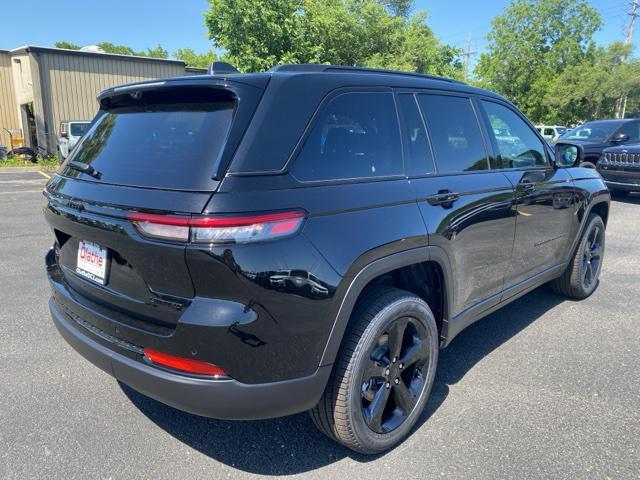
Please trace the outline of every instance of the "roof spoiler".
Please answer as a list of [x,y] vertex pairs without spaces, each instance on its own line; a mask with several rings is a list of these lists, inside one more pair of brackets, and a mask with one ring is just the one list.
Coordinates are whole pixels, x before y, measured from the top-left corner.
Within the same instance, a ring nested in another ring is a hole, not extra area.
[[212,62],[208,69],[208,75],[227,74],[231,74],[240,73],[235,67],[230,64],[226,62]]

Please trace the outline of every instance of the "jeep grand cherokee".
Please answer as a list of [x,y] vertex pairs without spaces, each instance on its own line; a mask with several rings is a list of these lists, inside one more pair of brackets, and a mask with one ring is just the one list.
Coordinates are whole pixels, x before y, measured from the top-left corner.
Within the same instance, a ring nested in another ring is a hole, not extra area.
[[[429,398],[439,354],[463,328],[546,282],[568,297],[585,298],[595,290],[602,265],[610,196],[596,170],[573,167],[583,161],[581,148],[558,143],[555,153],[517,109],[501,96],[450,80],[413,74],[322,65],[297,65],[251,74],[226,73],[132,84],[106,90],[99,95],[100,110],[81,142],[47,186],[45,216],[56,238],[45,262],[52,289],[50,309],[59,332],[81,355],[134,389],[169,405],[195,414],[226,419],[270,418],[310,410],[313,421],[324,434],[359,452],[376,453],[396,445],[412,429]],[[507,128],[509,138],[494,134]]]

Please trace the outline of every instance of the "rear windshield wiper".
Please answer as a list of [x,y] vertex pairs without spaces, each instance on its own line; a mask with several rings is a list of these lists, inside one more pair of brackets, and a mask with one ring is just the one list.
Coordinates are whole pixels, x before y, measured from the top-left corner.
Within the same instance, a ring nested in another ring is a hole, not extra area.
[[79,162],[73,161],[69,161],[66,165],[70,168],[87,174],[97,179],[101,179],[102,173],[97,170],[93,167],[91,165]]

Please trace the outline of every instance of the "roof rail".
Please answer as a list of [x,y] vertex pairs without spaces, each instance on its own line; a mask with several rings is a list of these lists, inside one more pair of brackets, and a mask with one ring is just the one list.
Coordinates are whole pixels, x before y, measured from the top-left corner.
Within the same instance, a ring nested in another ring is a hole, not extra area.
[[267,72],[314,73],[321,72],[337,72],[360,73],[365,73],[406,76],[445,81],[455,83],[464,83],[454,79],[432,75],[394,70],[360,67],[338,65],[316,64],[285,64],[272,67]]

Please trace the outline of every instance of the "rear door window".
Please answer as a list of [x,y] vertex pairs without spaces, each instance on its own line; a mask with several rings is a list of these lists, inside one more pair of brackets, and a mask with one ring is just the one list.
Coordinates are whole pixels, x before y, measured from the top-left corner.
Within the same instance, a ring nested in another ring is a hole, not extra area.
[[112,184],[170,189],[205,190],[211,188],[211,178],[227,138],[234,116],[235,100],[230,92],[207,89],[177,89],[172,92],[145,92],[140,99],[121,99],[107,110],[101,112],[78,146],[69,160],[89,164],[102,175],[99,180],[84,173],[68,168],[64,171],[65,175]]
[[439,172],[461,172],[483,170],[488,170],[487,155],[476,115],[469,98],[454,96],[423,94],[418,96],[419,101],[429,132],[437,166]]
[[297,157],[292,173],[298,180],[309,181],[355,179],[401,175],[403,171],[402,156],[398,121],[392,92],[348,92],[336,96],[324,107],[316,118],[314,125]]
[[523,119],[510,109],[497,103],[483,100],[482,104],[487,115],[496,144],[498,148],[498,157],[492,160],[492,168],[499,169],[536,167],[550,165],[547,160],[543,143]]

